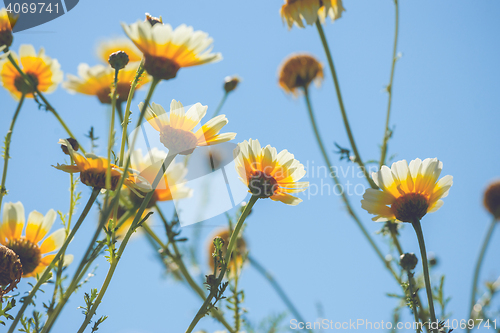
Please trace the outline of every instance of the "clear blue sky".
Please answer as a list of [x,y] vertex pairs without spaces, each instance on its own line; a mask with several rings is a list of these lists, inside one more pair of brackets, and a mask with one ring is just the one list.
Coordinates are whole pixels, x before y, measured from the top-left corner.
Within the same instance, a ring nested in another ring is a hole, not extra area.
[[[439,265],[432,273],[434,285],[439,275],[446,274],[445,294],[452,297],[448,307],[455,319],[466,319],[474,263],[490,217],[481,205],[483,190],[492,179],[499,177],[499,167],[500,49],[498,41],[500,3],[492,0],[474,1],[401,1],[399,51],[403,56],[397,64],[394,86],[393,115],[394,136],[389,145],[389,155],[397,154],[396,159],[437,157],[444,162],[443,175],[453,175],[454,183],[443,207],[437,212],[426,216],[422,222],[428,250],[437,253]],[[173,98],[187,104],[201,103],[209,106],[208,115],[215,109],[222,95],[222,82],[226,75],[238,74],[244,80],[236,92],[229,97],[223,111],[230,120],[226,130],[237,132],[236,142],[251,138],[292,152],[300,162],[319,165],[323,163],[309,124],[303,98],[293,99],[277,87],[277,70],[282,60],[292,52],[305,51],[314,54],[326,65],[326,59],[315,28],[286,30],[278,13],[283,1],[109,1],[83,0],[70,12],[51,22],[15,35],[14,51],[24,42],[45,47],[47,55],[58,59],[64,72],[76,74],[78,63],[98,64],[94,49],[100,39],[123,35],[119,22],[133,23],[149,12],[175,27],[183,23],[207,32],[214,38],[214,51],[222,53],[224,60],[215,64],[179,70],[177,79],[161,83],[152,101],[167,106]],[[245,234],[252,254],[275,275],[307,320],[315,321],[320,303],[325,317],[335,321],[366,319],[372,321],[391,320],[395,300],[387,297],[385,293],[400,293],[400,289],[383,267],[343,208],[340,197],[326,194],[312,197],[294,208],[265,199],[259,201],[247,223]],[[348,114],[362,156],[365,160],[378,159],[388,97],[382,90],[389,80],[394,24],[394,6],[391,0],[344,1],[346,11],[339,21],[325,25],[325,32],[332,49]],[[102,326],[103,331],[126,333],[183,332],[202,303],[183,285],[163,276],[163,271],[144,238],[136,237],[127,249],[98,313],[110,317]],[[50,166],[64,160],[56,141],[67,136],[51,114],[39,111],[31,99],[24,106],[14,132],[8,182],[9,195],[3,201],[22,201],[27,213],[35,209],[44,213],[51,208],[67,212],[68,176]],[[69,94],[60,87],[56,92],[47,96],[79,139],[93,126],[101,139],[99,153],[103,154],[110,112],[93,97]],[[333,142],[348,146],[330,74],[327,70],[321,89],[312,88],[311,97],[320,125],[320,131],[331,153],[334,149]],[[286,309],[271,287],[249,266],[242,275],[241,285],[245,288],[245,306],[249,320],[255,324],[271,313],[279,314]],[[53,332],[74,332],[84,319],[78,306],[84,305],[82,292],[72,297]],[[499,277],[500,230],[495,230],[479,281]],[[98,212],[94,211],[69,248],[78,261],[94,228]],[[16,103],[5,90],[0,90],[0,133],[6,134]],[[183,230],[188,237],[195,228],[202,228],[201,258],[205,258],[204,245],[214,226],[226,223],[222,215]],[[350,199],[372,235],[381,228],[359,205],[360,196],[353,195]],[[418,253],[418,245],[412,228],[408,225],[400,232],[404,250]],[[83,289],[99,288],[109,265],[102,259],[94,277]],[[204,318],[196,328],[212,331],[221,327],[210,318]],[[312,184],[329,183],[329,178],[308,177]],[[331,158],[340,166],[353,168],[332,153]],[[388,244],[375,234],[379,245],[388,253]],[[145,96],[142,90],[135,96],[135,105]],[[84,201],[91,190],[81,185]],[[409,311],[403,310],[403,320],[412,320]],[[349,181],[367,185],[361,178]],[[166,203],[165,210],[172,211],[172,204]]]

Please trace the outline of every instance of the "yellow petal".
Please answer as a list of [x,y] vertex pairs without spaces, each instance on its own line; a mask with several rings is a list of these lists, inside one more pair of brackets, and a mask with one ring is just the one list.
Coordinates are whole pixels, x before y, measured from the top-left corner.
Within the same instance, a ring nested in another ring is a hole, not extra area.
[[41,254],[49,253],[59,249],[62,245],[64,242],[66,234],[64,228],[61,228],[52,233],[49,237],[44,240],[40,247],[40,250]]

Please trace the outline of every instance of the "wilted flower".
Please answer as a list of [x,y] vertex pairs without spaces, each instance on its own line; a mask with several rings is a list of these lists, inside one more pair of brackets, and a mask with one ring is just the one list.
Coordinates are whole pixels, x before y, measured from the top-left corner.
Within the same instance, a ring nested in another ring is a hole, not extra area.
[[[178,101],[172,100],[170,107],[170,112],[168,115],[161,105],[152,103],[152,106],[147,108],[145,116],[154,129],[160,132],[160,140],[169,151],[169,152],[184,155],[191,154],[194,149],[199,146],[208,146],[228,141],[234,139],[237,133],[229,133],[219,134],[219,131],[229,122],[224,115],[220,115],[211,119],[195,132],[192,131],[199,123],[206,113],[207,107],[196,102],[186,113],[182,104]],[[142,110],[144,103],[139,103],[139,109]]]
[[194,66],[221,60],[222,58],[220,53],[211,53],[212,38],[209,38],[207,34],[201,31],[194,31],[192,27],[181,25],[174,30],[169,24],[163,24],[159,22],[153,25],[148,21],[139,21],[130,25],[122,24],[124,31],[144,55],[146,71],[155,78],[167,80],[174,78],[180,68]]
[[373,182],[380,187],[381,191],[370,188],[366,190],[362,202],[362,207],[370,213],[376,215],[373,219],[375,221],[384,221],[396,219],[403,222],[413,222],[420,219],[428,213],[437,211],[443,204],[442,198],[446,197],[453,182],[453,177],[448,175],[443,177],[438,181],[443,165],[437,158],[429,158],[422,161],[419,159],[412,160],[408,166],[407,160],[403,160],[393,163],[390,170],[387,166],[382,166],[380,171],[372,173]]
[[280,201],[289,205],[298,205],[302,200],[289,194],[305,191],[310,182],[298,182],[306,173],[304,167],[294,156],[286,150],[282,150],[278,155],[276,148],[269,145],[262,149],[259,141],[251,139],[238,144],[234,152],[236,169],[241,179],[248,187],[251,194],[260,198],[269,198],[276,201]]
[[[19,50],[20,56],[20,66],[23,71],[30,79],[35,88],[44,93],[49,93],[54,91],[63,78],[63,73],[60,69],[60,65],[57,60],[46,56],[43,48],[37,53],[32,45],[21,45]],[[32,99],[34,90],[32,86],[27,84],[21,75],[10,61],[5,59],[0,62],[0,73],[2,84],[10,93],[16,99],[20,99],[23,92],[25,96]],[[19,64],[18,56],[15,52],[11,51],[14,60]]]
[[[44,271],[47,266],[51,263],[55,256],[54,254],[47,254],[58,250],[64,242],[66,234],[64,228],[59,229],[43,240],[51,228],[56,218],[56,212],[51,209],[45,216],[37,211],[30,212],[25,232],[25,236],[22,236],[25,222],[25,215],[24,208],[21,202],[15,203],[5,203],[3,209],[3,219],[0,224],[0,243],[13,251],[17,254],[22,265],[23,277],[33,277]],[[65,265],[69,265],[73,259],[73,255],[66,255],[64,258]]]
[[304,54],[296,54],[287,58],[282,65],[279,71],[279,84],[286,93],[291,93],[297,97],[299,87],[300,88],[307,89],[311,82],[314,81],[317,86],[320,86],[323,76],[323,69],[321,64],[317,59],[310,55]]
[[500,180],[497,180],[489,185],[484,194],[484,205],[489,212],[497,219],[500,219]]
[[327,15],[331,18],[332,22],[341,17],[343,11],[345,11],[342,4],[342,0],[285,0],[285,3],[282,7],[280,13],[284,22],[286,22],[290,30],[294,23],[299,27],[304,28],[303,20],[305,20],[307,25],[312,25],[319,19],[321,23],[324,23]]

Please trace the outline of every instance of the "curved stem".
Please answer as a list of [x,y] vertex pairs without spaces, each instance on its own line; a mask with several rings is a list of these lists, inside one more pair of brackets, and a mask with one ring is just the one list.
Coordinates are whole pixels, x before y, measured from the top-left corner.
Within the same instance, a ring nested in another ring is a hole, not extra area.
[[395,5],[395,32],[393,49],[391,70],[390,79],[389,83],[387,87],[388,99],[388,103],[386,119],[384,134],[383,142],[381,150],[381,156],[379,164],[380,169],[385,163],[386,156],[387,150],[387,146],[389,138],[390,138],[389,123],[391,111],[392,99],[392,91],[394,75],[395,71],[395,67],[397,60],[397,54],[396,56],[398,40],[399,20],[399,11],[398,0],[393,0]]
[[[412,223],[415,230],[417,236],[420,249],[421,256],[425,283],[425,287],[427,295],[430,315],[431,319],[430,327],[437,324],[432,294],[432,290],[429,273],[427,256],[426,251],[424,239],[420,221],[416,219]],[[432,331],[437,332],[437,329],[432,329]]]
[[[357,216],[352,208],[348,198],[344,191],[341,191],[341,196],[344,203],[349,213],[357,225],[361,230],[363,234],[370,244],[376,253],[379,258],[395,278],[398,282],[398,284],[401,284],[401,280],[385,258],[380,250],[366,229],[361,221]],[[329,169],[332,178],[336,186],[341,186],[337,175],[329,158],[321,138],[319,132],[314,115],[310,100],[309,94],[307,88],[304,89],[304,94],[307,106],[308,112],[315,136],[323,157]]]
[[[483,242],[481,248],[475,267],[473,281],[472,285],[471,298],[469,312],[470,318],[473,319],[473,309],[476,302],[477,285],[479,276],[480,269],[488,246],[493,233],[495,227],[498,221],[494,218],[491,222]],[[467,328],[467,332],[471,332],[469,328]]]
[[224,259],[224,262],[216,282],[217,288],[211,290],[211,292],[202,305],[186,331],[186,333],[191,333],[199,321],[206,313],[211,301],[215,295],[218,291],[218,287],[221,283],[224,276],[227,270],[230,259],[235,246],[237,238],[246,218],[259,197],[252,196],[239,218],[236,227],[231,235]]
[[332,57],[321,23],[317,19],[316,26],[318,31],[326,54],[333,79],[336,92],[341,113],[343,120],[353,153],[354,153],[356,162],[362,170],[368,182],[372,188],[377,189],[379,188],[373,181],[369,175],[367,170],[363,162],[359,153],[353,137],[345,109],[340,89],[340,85],[337,76]]
[[55,256],[52,261],[45,270],[33,288],[30,292],[28,296],[25,297],[23,301],[23,305],[17,314],[10,327],[8,333],[13,333],[17,324],[22,317],[24,312],[29,304],[31,304],[33,298],[35,294],[43,283],[46,282],[49,277],[49,275],[55,264],[66,250],[67,247],[74,237],[74,236],[83,222],[100,192],[100,189],[94,188],[90,197],[86,205],[73,229]]
[[3,153],[4,163],[2,177],[0,188],[0,208],[2,207],[2,203],[3,197],[7,192],[5,186],[7,175],[8,162],[10,158],[10,148],[11,140],[15,124],[18,116],[20,112],[22,106],[25,99],[25,94],[22,94],[15,112],[11,122],[9,130],[6,135],[5,140],[4,155]]
[[215,111],[211,118],[213,118],[219,114],[229,94],[228,92],[225,92]]
[[[282,300],[285,304],[291,313],[300,322],[305,322],[305,321],[297,309],[284,291],[279,284],[274,278],[271,273],[270,273],[257,261],[253,257],[249,256],[247,258],[251,265],[269,282],[278,295]],[[303,328],[306,332],[312,333],[312,330]]]

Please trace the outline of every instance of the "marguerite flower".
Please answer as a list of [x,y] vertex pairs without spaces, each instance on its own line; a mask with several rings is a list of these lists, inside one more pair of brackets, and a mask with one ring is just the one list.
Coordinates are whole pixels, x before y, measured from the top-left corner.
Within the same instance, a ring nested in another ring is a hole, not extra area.
[[[177,200],[188,197],[192,195],[192,190],[185,186],[187,170],[183,163],[178,163],[172,162],[168,167],[163,177],[163,181],[160,181],[147,207],[153,206],[156,202],[163,201]],[[167,154],[155,148],[154,148],[143,156],[141,149],[135,150],[131,155],[131,167],[140,172],[140,176],[141,176],[151,183],[153,183],[157,174],[161,169]]]
[[[112,86],[114,82],[115,70],[109,66],[99,65],[91,67],[83,62],[78,67],[78,77],[70,74],[67,75],[67,81],[63,83],[63,87],[72,93],[80,93],[88,95],[97,96],[100,102],[104,104],[111,104],[111,99],[110,95]],[[136,75],[140,62],[134,62],[127,65],[118,72],[117,97],[117,102],[121,103],[126,101],[130,92],[131,84]],[[148,75],[143,75],[137,85],[136,90],[151,80]]]
[[4,8],[0,9],[0,10],[0,48],[3,46],[10,47],[13,41],[13,36],[12,31],[20,15],[13,15]]
[[[61,165],[53,166],[57,169],[70,173],[80,173],[80,181],[84,184],[96,188],[106,188],[106,175],[109,163],[107,159],[90,154],[82,155],[74,151],[68,141],[61,138],[58,143],[66,146],[71,156],[75,162],[75,165]],[[139,192],[150,192],[152,189],[151,184],[134,170],[129,170],[123,183],[125,185],[131,190],[138,195],[143,195]],[[115,190],[120,180],[124,173],[124,170],[113,164],[111,164],[111,185],[110,190]]]
[[[246,242],[243,237],[238,237],[236,242],[236,246],[231,255],[230,261],[228,265],[228,269],[230,270],[230,277],[234,277],[236,272],[240,273],[244,262],[243,261],[247,251],[247,247]],[[210,274],[213,274],[214,268],[214,259],[212,255],[215,250],[215,246],[213,240],[217,237],[221,238],[224,243],[222,247],[222,256],[225,257],[230,239],[230,230],[226,228],[220,228],[215,231],[208,239],[208,261],[210,268]]]
[[282,7],[280,13],[284,22],[286,22],[290,30],[294,23],[299,27],[304,28],[303,20],[305,20],[307,25],[312,25],[319,19],[321,23],[324,23],[327,15],[331,18],[332,22],[341,17],[343,11],[345,11],[342,4],[342,0],[285,0],[285,3]]
[[240,178],[248,187],[253,196],[260,198],[270,198],[271,200],[280,201],[289,205],[298,205],[302,200],[289,194],[303,191],[309,186],[309,182],[298,182],[306,173],[304,167],[294,156],[286,150],[282,150],[278,155],[276,148],[269,145],[262,149],[259,140],[251,140],[240,143],[234,152],[235,162],[235,166]]
[[323,69],[321,64],[317,59],[310,55],[304,54],[295,54],[287,58],[281,66],[279,73],[279,84],[286,93],[291,93],[297,97],[299,88],[306,89],[313,80],[318,87],[319,87],[323,78]]
[[124,37],[117,38],[104,40],[100,42],[97,48],[97,55],[100,60],[104,63],[108,63],[108,60],[111,54],[120,51],[124,51],[128,56],[130,62],[136,62],[142,60],[142,54],[132,42],[128,39]]
[[[228,121],[225,115],[220,115],[211,119],[194,133],[193,130],[199,123],[206,113],[207,107],[197,103],[186,112],[181,102],[172,100],[170,107],[170,112],[168,115],[161,105],[152,103],[152,106],[147,108],[145,116],[154,129],[160,132],[160,140],[169,151],[169,152],[184,155],[191,154],[194,149],[198,146],[204,146],[213,145],[235,139],[236,133],[230,133],[218,134],[222,127],[226,125]],[[144,103],[139,103],[139,109],[142,110]]]
[[386,221],[396,219],[403,222],[413,222],[420,219],[428,213],[437,211],[443,204],[442,198],[446,197],[453,182],[453,177],[448,175],[443,177],[438,181],[443,165],[437,158],[429,158],[422,161],[419,159],[412,160],[408,166],[407,160],[403,160],[393,163],[390,169],[386,166],[382,166],[380,171],[372,173],[373,181],[378,185],[381,190],[367,189],[363,196],[362,207],[370,213],[376,215],[373,219],[375,221]]
[[[37,211],[32,211],[29,215],[24,237],[22,234],[25,223],[25,215],[24,208],[21,202],[15,203],[5,203],[3,209],[3,219],[0,224],[0,244],[9,248],[17,254],[22,264],[23,277],[33,277],[44,271],[54,258],[56,254],[47,254],[59,250],[65,240],[66,234],[64,228],[58,229],[45,239],[45,237],[51,228],[56,218],[56,212],[51,209],[45,216]],[[73,258],[72,254],[64,257],[65,266],[70,264]]]
[[[60,65],[57,60],[46,56],[43,48],[37,53],[32,45],[21,45],[19,51],[21,68],[40,92],[49,93],[54,91],[63,78],[63,73],[60,69]],[[23,78],[11,63],[6,58],[0,62],[0,75],[2,84],[10,93],[15,99],[19,99],[24,91],[25,97],[32,98],[34,90],[31,86],[27,84]],[[19,60],[17,54],[11,50],[11,53],[17,64],[19,64]]]
[[122,23],[122,27],[127,35],[138,48],[144,54],[146,71],[155,78],[167,80],[174,78],[180,68],[194,66],[218,61],[222,59],[221,53],[211,53],[211,45],[213,41],[205,32],[199,31],[194,31],[192,27],[181,25],[174,30],[169,24],[164,24],[156,20],[154,25],[150,20],[145,20],[129,25]]

